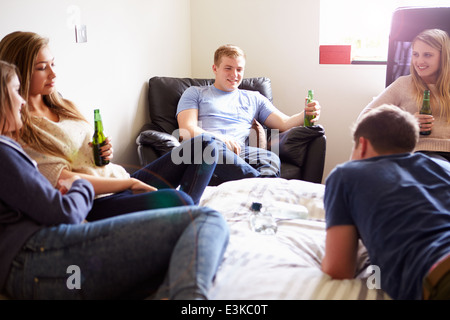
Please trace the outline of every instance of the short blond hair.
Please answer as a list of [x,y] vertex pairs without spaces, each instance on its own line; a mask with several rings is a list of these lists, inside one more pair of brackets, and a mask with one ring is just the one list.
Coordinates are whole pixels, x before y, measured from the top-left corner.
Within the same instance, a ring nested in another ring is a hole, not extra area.
[[226,45],[221,46],[215,51],[214,58],[214,63],[216,66],[220,66],[221,61],[224,56],[232,58],[236,58],[241,57],[246,58],[244,51],[240,48],[234,45],[228,44]]

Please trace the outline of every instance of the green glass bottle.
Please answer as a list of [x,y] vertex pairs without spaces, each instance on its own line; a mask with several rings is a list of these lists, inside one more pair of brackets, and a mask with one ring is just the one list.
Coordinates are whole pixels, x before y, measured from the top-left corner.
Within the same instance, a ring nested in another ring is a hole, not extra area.
[[[310,121],[316,117],[311,115],[306,115],[306,113],[305,111],[304,118],[304,126],[307,127],[311,126],[314,124]],[[308,90],[308,94],[306,104],[310,103],[313,99],[313,94],[314,94],[313,90]]]
[[105,160],[101,155],[101,147],[105,145],[106,141],[105,142],[106,138],[103,132],[103,126],[101,117],[99,109],[95,109],[94,112],[94,126],[95,130],[92,141],[93,152],[95,164],[98,166],[103,166],[108,164],[110,160]]
[[[430,104],[430,90],[425,90],[424,93],[423,101],[422,106],[419,113],[422,114],[432,115],[432,112]],[[420,131],[420,134],[423,135],[429,135],[431,134],[431,130],[427,131]]]

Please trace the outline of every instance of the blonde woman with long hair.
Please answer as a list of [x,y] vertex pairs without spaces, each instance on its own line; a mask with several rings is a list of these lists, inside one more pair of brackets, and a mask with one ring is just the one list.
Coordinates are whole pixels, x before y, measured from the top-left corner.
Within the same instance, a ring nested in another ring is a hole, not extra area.
[[[430,135],[421,135],[415,151],[424,153],[434,157],[443,158],[450,162],[450,41],[449,36],[445,31],[438,29],[428,29],[416,36],[412,43],[410,75],[400,77],[384,90],[381,94],[365,107],[360,116],[372,109],[384,104],[392,104],[415,115],[418,121],[418,125],[421,132],[432,130]],[[425,89],[431,91],[431,100],[432,115],[419,114]],[[385,125],[396,125],[388,123]]]
[[[123,167],[113,163],[101,167],[95,166],[92,148],[90,144],[94,130],[72,102],[61,97],[55,86],[56,82],[55,59],[49,47],[49,40],[35,33],[18,31],[9,34],[0,41],[0,59],[16,65],[21,75],[23,85],[20,91],[27,103],[23,111],[23,127],[20,141],[24,149],[38,164],[40,172],[56,187],[60,178],[68,178],[76,174],[89,181],[94,187],[96,198],[88,220],[92,221],[130,212],[152,209],[197,204],[213,173],[217,163],[216,142],[213,137],[203,135],[187,141],[171,152],[178,154],[182,150],[190,148],[193,160],[201,152],[202,162],[186,161],[180,164],[174,164],[170,152],[130,176]],[[108,159],[112,159],[112,150],[110,142],[102,150],[102,156]],[[209,153],[204,152],[207,147]],[[206,160],[204,154],[209,156]]]

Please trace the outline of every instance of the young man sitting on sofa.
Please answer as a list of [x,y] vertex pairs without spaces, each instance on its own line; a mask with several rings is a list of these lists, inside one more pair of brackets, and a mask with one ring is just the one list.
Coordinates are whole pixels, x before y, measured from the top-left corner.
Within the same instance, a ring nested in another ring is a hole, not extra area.
[[217,49],[214,56],[214,64],[212,68],[215,75],[215,81],[213,85],[201,87],[195,86],[188,88],[183,94],[178,104],[177,117],[181,139],[188,139],[207,131],[214,135],[224,143],[223,153],[216,168],[215,174],[224,181],[253,177],[278,177],[280,173],[280,160],[278,155],[273,152],[263,149],[246,145],[251,129],[257,127],[262,128],[261,123],[271,129],[276,129],[282,132],[296,126],[303,125],[304,114],[315,116],[312,122],[317,122],[320,115],[320,106],[318,102],[314,101],[305,106],[305,110],[292,116],[288,116],[281,112],[266,98],[258,92],[238,89],[243,79],[246,59],[243,51],[238,47],[230,45],[224,45]]

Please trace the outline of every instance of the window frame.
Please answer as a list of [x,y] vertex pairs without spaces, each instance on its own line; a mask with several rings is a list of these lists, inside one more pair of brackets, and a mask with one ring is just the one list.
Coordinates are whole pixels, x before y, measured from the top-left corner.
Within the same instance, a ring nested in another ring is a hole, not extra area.
[[[349,39],[343,43],[342,38],[352,39],[353,42],[358,38],[354,34],[350,35],[343,33],[341,35],[341,39],[337,41],[327,42],[322,39],[325,32],[321,29],[334,30],[337,28],[325,28],[323,27],[325,23],[329,23],[335,26],[340,20],[344,19],[339,14],[339,12],[334,14],[324,13],[324,10],[335,11],[338,4],[347,11],[349,6],[352,2],[357,1],[358,6],[352,6],[353,10],[359,10],[361,2],[360,0],[320,0],[320,19],[321,19],[319,35],[319,45],[322,47],[332,45],[352,45],[351,53],[350,64],[355,65],[387,65],[388,53],[389,35],[392,22],[392,16],[395,10],[400,7],[429,7],[450,6],[450,0],[368,0],[364,0],[365,4],[370,3],[367,7],[369,11],[372,4],[385,5],[387,9],[382,9],[379,11],[386,11],[390,12],[389,21],[389,26],[385,26],[384,34],[386,46],[378,50],[385,50],[385,54],[378,56],[383,59],[370,59],[371,57],[367,55],[365,59],[363,55],[354,58],[354,44],[355,43],[349,43]],[[335,63],[331,62],[322,63],[319,57],[319,64],[343,64],[340,62]],[[370,35],[363,39],[366,40],[368,39],[376,41],[380,39],[377,38],[370,38]],[[324,9],[327,4],[332,4],[333,9]],[[335,20],[330,21],[331,16]],[[353,20],[351,18],[345,17],[349,20]],[[365,13],[358,13],[361,15]]]

